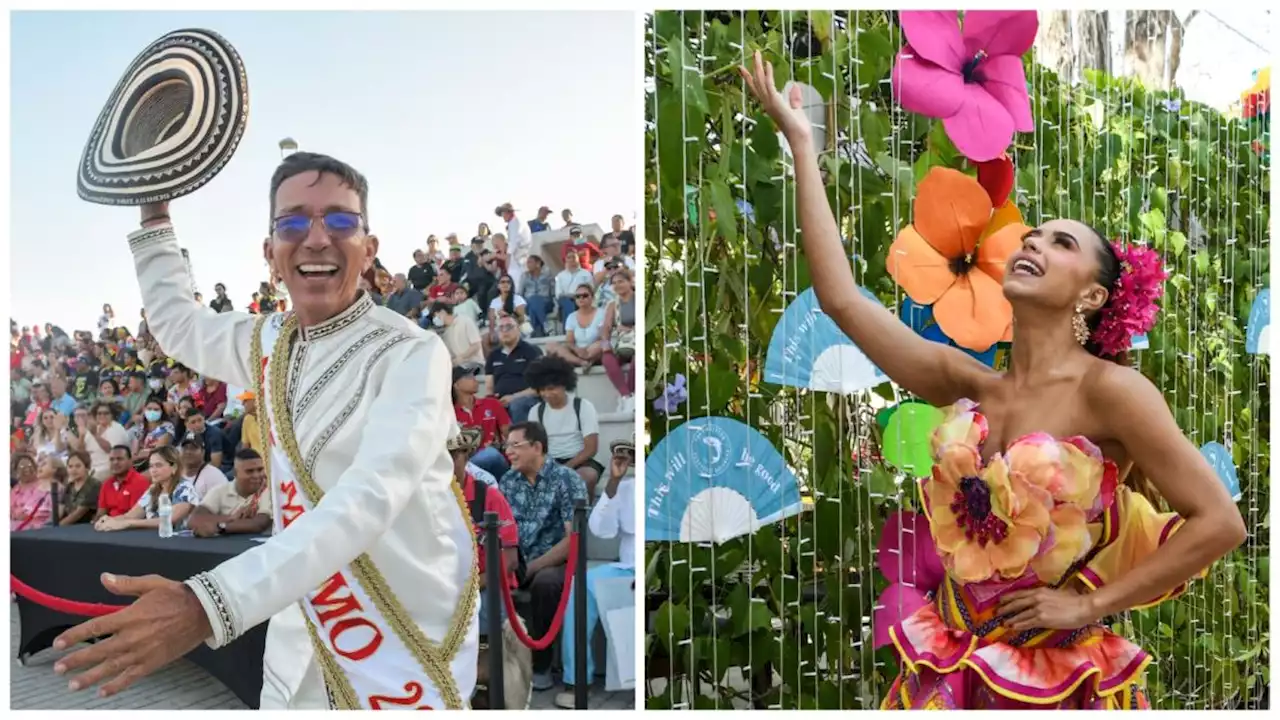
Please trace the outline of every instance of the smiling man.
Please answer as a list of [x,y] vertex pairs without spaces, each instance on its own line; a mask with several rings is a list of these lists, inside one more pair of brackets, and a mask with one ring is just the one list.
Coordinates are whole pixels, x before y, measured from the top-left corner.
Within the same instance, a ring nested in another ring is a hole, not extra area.
[[372,267],[379,243],[369,232],[366,178],[345,163],[319,154],[295,153],[284,160],[271,179],[269,235],[263,244],[264,258],[289,292],[294,311],[257,317],[236,312],[218,314],[196,304],[166,203],[142,207],[142,228],[129,236],[151,331],[165,351],[198,372],[256,391],[275,530],[271,540],[181,584],[164,578],[103,578],[109,591],[139,597],[128,609],[84,623],[60,637],[55,646],[66,647],[92,637],[112,637],[60,659],[56,671],[86,670],[71,680],[73,690],[99,684],[111,695],[204,642],[218,649],[270,618],[264,662],[262,709],[461,708],[475,687],[477,649],[477,590],[472,533],[453,479],[446,434],[454,424],[450,396],[450,357],[442,341],[404,317],[376,305],[358,286],[361,274]]

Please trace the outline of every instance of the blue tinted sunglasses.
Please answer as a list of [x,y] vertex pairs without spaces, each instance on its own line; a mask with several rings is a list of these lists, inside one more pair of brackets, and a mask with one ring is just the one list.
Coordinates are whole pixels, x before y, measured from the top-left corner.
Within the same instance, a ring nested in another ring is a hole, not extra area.
[[292,214],[275,218],[272,223],[272,231],[283,240],[290,242],[300,242],[309,235],[315,219],[320,218],[327,234],[333,239],[338,240],[350,238],[364,227],[361,213],[342,211],[331,211],[320,215]]

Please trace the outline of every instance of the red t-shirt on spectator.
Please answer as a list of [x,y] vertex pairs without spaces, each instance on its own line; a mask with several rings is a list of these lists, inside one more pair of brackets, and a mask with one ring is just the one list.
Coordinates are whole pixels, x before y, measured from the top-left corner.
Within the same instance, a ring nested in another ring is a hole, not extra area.
[[451,297],[453,292],[458,286],[453,283],[449,283],[442,285],[433,283],[428,287],[427,294],[427,298],[432,301],[443,299],[447,299]]
[[480,447],[485,447],[492,443],[497,434],[498,428],[511,424],[510,416],[499,400],[494,397],[475,398],[473,408],[469,411],[460,405],[455,405],[456,420],[463,426],[477,427],[484,431]]
[[566,257],[570,251],[575,251],[579,256],[580,266],[589,270],[594,264],[597,259],[603,255],[599,247],[594,243],[587,241],[577,244],[567,240],[562,246],[561,251],[561,256],[562,267],[566,262]]
[[98,500],[98,509],[106,509],[108,516],[115,517],[125,514],[136,505],[138,501],[148,490],[151,484],[148,479],[136,470],[130,468],[126,474],[123,483],[113,476],[103,483],[100,490]]
[[[502,549],[518,548],[518,533],[512,510],[502,493],[495,486],[489,486],[485,499],[485,512],[494,512],[499,516],[500,525],[498,533]],[[475,496],[475,480],[471,473],[467,473],[463,489],[464,498],[469,507]],[[478,547],[479,572],[483,575],[485,571],[486,554],[483,547]],[[508,567],[508,585],[514,589],[518,586],[514,567]],[[476,524],[475,529],[478,541],[483,539],[484,527]]]
[[193,401],[202,414],[208,419],[213,419],[211,414],[220,404],[225,408],[228,401],[227,394],[227,385],[221,381],[211,393],[203,383],[191,396]]

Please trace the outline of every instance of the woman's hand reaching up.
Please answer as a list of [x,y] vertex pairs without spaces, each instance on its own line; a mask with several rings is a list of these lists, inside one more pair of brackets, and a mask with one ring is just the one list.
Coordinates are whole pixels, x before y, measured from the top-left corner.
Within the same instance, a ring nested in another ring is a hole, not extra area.
[[802,102],[800,85],[793,85],[787,97],[777,90],[775,82],[772,63],[764,60],[758,50],[754,55],[754,73],[743,66],[738,69],[751,93],[784,135],[792,147],[800,146],[802,141],[807,142],[812,136],[813,128],[801,106]]

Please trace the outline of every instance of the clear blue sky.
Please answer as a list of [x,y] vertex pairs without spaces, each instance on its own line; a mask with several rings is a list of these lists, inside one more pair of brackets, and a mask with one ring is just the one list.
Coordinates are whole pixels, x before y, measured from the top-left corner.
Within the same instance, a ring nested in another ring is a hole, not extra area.
[[328,153],[353,165],[370,179],[370,225],[381,241],[380,259],[396,272],[405,270],[429,233],[470,238],[482,220],[501,232],[493,207],[510,200],[527,221],[541,205],[573,209],[576,221],[607,224],[615,212],[632,219],[641,176],[634,140],[639,114],[633,86],[638,77],[635,18],[632,12],[437,12],[361,13],[31,12],[11,14],[11,315],[22,325],[53,322],[68,330],[93,328],[104,301],[135,331],[141,302],[125,235],[137,226],[137,210],[88,204],[76,196],[74,173],[83,145],[104,101],[133,57],[152,40],[176,28],[212,28],[230,40],[245,61],[251,90],[248,128],[234,159],[211,184],[173,203],[171,211],[182,242],[189,249],[197,283],[208,301],[215,283],[222,281],[239,309],[266,274],[260,250],[267,223],[269,178],[279,160],[278,140],[289,135],[305,150]]

